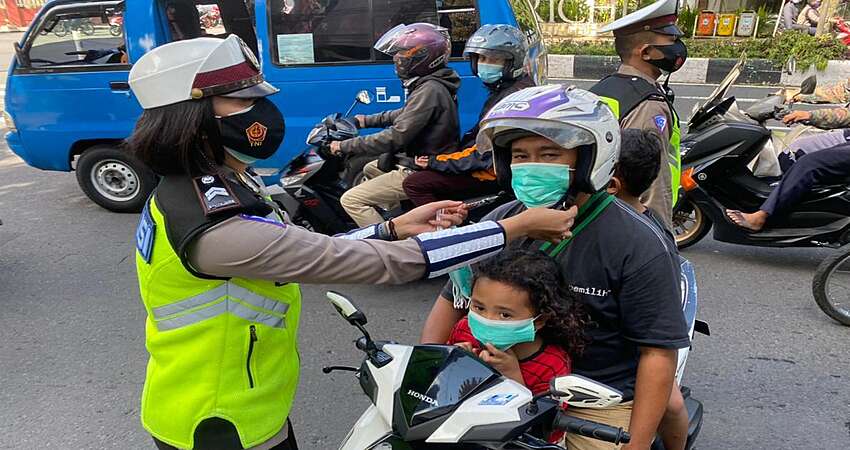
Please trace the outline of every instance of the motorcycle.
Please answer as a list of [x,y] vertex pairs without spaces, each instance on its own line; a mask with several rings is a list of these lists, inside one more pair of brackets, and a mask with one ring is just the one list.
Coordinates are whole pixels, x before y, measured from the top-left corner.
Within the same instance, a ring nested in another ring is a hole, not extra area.
[[[341,196],[363,176],[353,172],[347,156],[332,155],[328,149],[331,142],[354,138],[360,135],[357,126],[349,116],[358,104],[371,104],[372,98],[368,91],[360,91],[345,114],[336,113],[328,116],[313,128],[306,140],[307,148],[284,168],[279,183],[268,187],[271,197],[282,206],[295,224],[317,232],[331,235],[347,232],[358,227],[339,203]],[[511,200],[510,195],[502,194],[484,196],[465,200],[469,210],[468,221],[477,222],[493,209]],[[386,219],[401,215],[413,206],[404,201],[400,206],[389,210],[379,209],[379,213]],[[416,168],[411,158],[402,156],[388,165],[398,168]]]
[[391,449],[515,449],[564,450],[558,445],[549,443],[542,437],[554,430],[560,430],[618,444],[630,442],[630,435],[621,429],[564,415],[560,403],[564,402],[571,407],[598,408],[610,407],[621,402],[622,394],[613,388],[577,375],[562,376],[552,380],[550,391],[535,396],[523,385],[502,376],[494,369],[473,355],[458,347],[446,345],[402,345],[386,341],[373,341],[365,327],[368,318],[349,299],[335,292],[328,292],[327,297],[342,317],[364,335],[356,341],[356,348],[366,354],[360,367],[332,366],[322,369],[325,374],[337,371],[353,372],[372,404],[355,424],[340,446],[340,450]]
[[846,326],[850,326],[850,244],[841,250],[826,258],[818,267],[813,278],[812,287],[814,297],[817,304],[826,315]]
[[[726,210],[755,211],[761,206],[781,177],[759,177],[748,167],[760,154],[776,156],[772,148],[772,131],[764,124],[771,119],[780,119],[789,111],[782,95],[770,96],[744,111],[739,110],[734,96],[726,96],[728,89],[740,73],[744,61],[743,57],[703,105],[697,105],[688,125],[688,133],[681,140],[682,168],[680,199],[674,210],[674,230],[678,247],[685,248],[701,240],[713,227],[715,240],[744,245],[778,247],[838,247],[850,242],[850,178],[834,185],[817,187],[788,214],[772,218],[769,228],[753,233],[735,225],[726,215]],[[803,93],[814,91],[814,85],[811,81],[803,85]]]
[[[445,345],[400,345],[393,342],[375,342],[365,328],[367,317],[348,299],[337,292],[328,292],[327,297],[340,315],[364,335],[356,341],[356,347],[367,355],[360,367],[330,366],[322,370],[327,374],[337,371],[354,372],[363,391],[372,403],[355,424],[339,450],[456,448],[471,449],[531,449],[564,450],[559,446],[542,439],[555,429],[616,443],[627,443],[629,434],[620,429],[563,415],[559,401],[575,408],[603,408],[613,406],[622,401],[622,394],[613,388],[578,375],[569,375],[552,380],[550,392],[534,396],[526,387],[502,376],[490,366],[458,347]],[[709,335],[708,325],[696,319],[697,291],[693,266],[682,258],[682,304],[691,339],[695,331]],[[703,422],[703,405],[691,396],[690,388],[681,387],[689,422],[686,450],[692,449]],[[690,348],[679,350],[676,379],[680,387]],[[662,442],[656,438],[651,450],[665,450]]]

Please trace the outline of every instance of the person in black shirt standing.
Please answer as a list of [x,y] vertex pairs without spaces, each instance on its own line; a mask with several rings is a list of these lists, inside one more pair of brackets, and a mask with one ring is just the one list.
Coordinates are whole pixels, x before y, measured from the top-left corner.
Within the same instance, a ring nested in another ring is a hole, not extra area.
[[[678,261],[676,251],[643,216],[605,192],[619,154],[620,134],[618,122],[612,111],[593,93],[565,86],[551,85],[525,89],[509,96],[495,106],[482,122],[478,145],[493,150],[496,172],[500,182],[514,191],[518,200],[491,212],[490,218],[509,217],[529,208],[574,204],[580,209],[570,238],[558,247],[535,241],[526,241],[524,245],[544,251],[556,259],[570,288],[586,306],[594,323],[587,332],[591,341],[582,355],[574,361],[574,372],[622,390],[625,404],[605,410],[571,410],[570,414],[629,429],[633,439],[624,449],[649,449],[665,411],[673,384],[678,350],[690,344],[680,304]],[[462,297],[468,293],[468,275],[457,271],[436,302],[423,330],[422,342],[445,342],[453,325],[464,316],[467,305]],[[566,440],[570,449],[614,448],[611,444],[570,435]]]

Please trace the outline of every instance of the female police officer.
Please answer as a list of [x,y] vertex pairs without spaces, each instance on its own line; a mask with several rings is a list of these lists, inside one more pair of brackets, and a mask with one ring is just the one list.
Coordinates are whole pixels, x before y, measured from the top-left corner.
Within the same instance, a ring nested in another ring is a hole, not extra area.
[[358,283],[402,283],[446,273],[453,268],[499,251],[507,240],[532,234],[555,240],[568,234],[572,213],[540,209],[524,217],[431,233],[399,242],[383,242],[433,229],[437,208],[452,209],[448,226],[461,221],[463,213],[459,203],[448,202],[419,208],[399,218],[333,239],[294,227],[274,205],[265,200],[263,187],[245,169],[257,160],[270,157],[283,140],[284,120],[276,106],[265,98],[278,90],[264,82],[253,55],[235,35],[225,39],[203,38],[170,43],[150,51],[137,62],[130,73],[130,85],[144,109],[127,147],[163,178],[143,210],[136,236],[138,278],[146,312],[146,347],[151,355],[142,399],[142,422],[160,448],[297,448],[287,419],[298,379],[296,336],[300,307],[300,291],[295,282]]

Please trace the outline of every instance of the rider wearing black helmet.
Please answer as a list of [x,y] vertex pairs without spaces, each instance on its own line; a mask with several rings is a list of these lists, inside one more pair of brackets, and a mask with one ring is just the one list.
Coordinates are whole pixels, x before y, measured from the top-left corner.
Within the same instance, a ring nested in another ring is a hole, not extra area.
[[[479,128],[477,124],[461,137],[461,151],[428,157],[417,158],[417,165],[427,170],[414,173],[405,179],[403,186],[406,194],[414,204],[420,205],[432,202],[440,198],[467,198],[499,192],[499,186],[495,181],[491,153],[477,153],[475,143]],[[527,39],[521,31],[512,25],[491,24],[483,26],[469,38],[463,55],[469,57],[473,74],[480,78],[490,93],[482,108],[479,120],[497,103],[505,97],[517,91],[535,84],[528,73],[526,62],[528,51]]]

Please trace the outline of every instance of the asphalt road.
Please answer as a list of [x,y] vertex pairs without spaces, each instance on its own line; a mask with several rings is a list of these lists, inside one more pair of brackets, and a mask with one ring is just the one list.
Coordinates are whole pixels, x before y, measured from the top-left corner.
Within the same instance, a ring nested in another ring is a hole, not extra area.
[[[154,446],[139,424],[139,401],[146,361],[143,332],[144,311],[139,300],[133,260],[133,235],[138,217],[110,213],[94,205],[80,192],[72,174],[39,171],[26,166],[1,143],[0,148],[0,278],[0,449],[150,449]],[[814,267],[828,254],[828,250],[760,249],[718,243],[708,238],[684,253],[697,266],[701,301],[700,317],[711,324],[712,337],[697,337],[685,379],[695,395],[705,403],[706,421],[698,443],[702,450],[765,449],[850,449],[850,363],[847,348],[850,329],[837,325],[820,312],[811,296],[810,285]],[[302,361],[301,382],[293,417],[301,448],[315,450],[334,449],[367,404],[353,377],[343,374],[323,375],[320,367],[331,364],[354,364],[360,358],[352,343],[357,332],[342,322],[322,296],[331,287],[352,296],[369,315],[369,327],[375,337],[413,343],[442,280],[390,288],[371,286],[303,286],[304,306],[300,337]],[[677,110],[687,111],[714,87],[678,85]],[[742,99],[759,99],[772,89],[745,87],[734,91]]]
[[[139,400],[146,360],[143,336],[144,312],[139,299],[133,264],[133,237],[137,216],[110,213],[92,204],[78,189],[72,174],[45,172],[29,168],[0,145],[0,287],[0,449],[153,448],[139,424]],[[700,449],[755,449],[796,448],[850,449],[850,364],[846,352],[850,329],[837,325],[820,312],[811,298],[810,285],[813,268],[828,252],[824,250],[785,250],[748,248],[714,242],[709,238],[685,252],[698,268],[702,318],[711,324],[713,336],[696,338],[685,381],[705,403],[706,421],[700,440]],[[390,288],[371,286],[305,286],[300,340],[303,366],[301,384],[293,416],[302,449],[335,449],[366,403],[353,378],[344,374],[322,375],[323,365],[358,362],[352,341],[358,333],[341,321],[323,298],[323,292],[332,288],[351,295],[369,315],[369,328],[376,337],[413,342],[441,282],[437,281]]]

